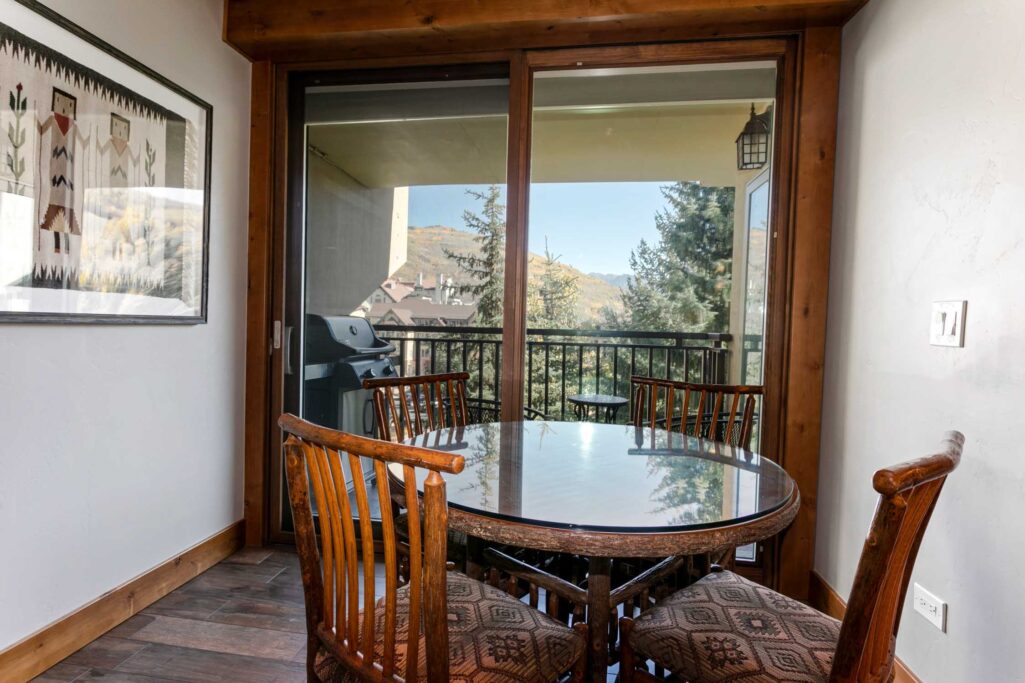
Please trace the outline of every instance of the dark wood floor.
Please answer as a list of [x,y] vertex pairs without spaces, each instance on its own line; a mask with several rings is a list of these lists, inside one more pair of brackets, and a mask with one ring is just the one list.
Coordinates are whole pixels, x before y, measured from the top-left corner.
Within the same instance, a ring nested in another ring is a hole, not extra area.
[[162,681],[279,683],[305,681],[305,626],[302,589],[297,557],[289,551],[248,548],[219,564],[130,619],[35,679],[44,682],[90,681],[131,682]]
[[[245,549],[215,566],[72,655],[37,678],[36,682],[105,681],[112,683],[180,682],[197,683],[244,682],[249,683],[284,683],[305,681],[305,622],[301,579],[296,553],[286,549]],[[383,567],[378,568],[376,594],[383,594]],[[614,666],[608,680],[613,683],[616,670]]]

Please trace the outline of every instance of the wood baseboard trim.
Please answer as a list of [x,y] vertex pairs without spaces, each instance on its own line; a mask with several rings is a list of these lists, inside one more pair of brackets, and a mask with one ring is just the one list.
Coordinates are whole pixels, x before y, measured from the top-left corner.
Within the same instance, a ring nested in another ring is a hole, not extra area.
[[[818,610],[835,618],[842,620],[846,609],[846,603],[832,587],[817,572],[812,571],[810,575],[809,590],[809,603]],[[893,683],[923,683],[900,659],[895,659],[895,674]]]
[[244,521],[240,520],[223,530],[141,575],[110,591],[0,652],[0,668],[4,681],[21,682],[30,680],[84,646],[241,548],[244,540]]

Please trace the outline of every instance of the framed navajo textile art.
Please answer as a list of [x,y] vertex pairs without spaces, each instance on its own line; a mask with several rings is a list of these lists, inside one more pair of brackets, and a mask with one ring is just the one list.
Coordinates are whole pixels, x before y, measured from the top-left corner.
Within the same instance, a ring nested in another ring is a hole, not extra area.
[[0,322],[58,322],[192,324],[206,322],[210,190],[211,106],[33,0],[0,0],[0,151]]

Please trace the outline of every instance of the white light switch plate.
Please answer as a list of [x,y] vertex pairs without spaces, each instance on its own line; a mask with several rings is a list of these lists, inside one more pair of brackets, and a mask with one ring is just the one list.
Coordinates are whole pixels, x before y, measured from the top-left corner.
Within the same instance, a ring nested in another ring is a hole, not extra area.
[[964,332],[966,309],[966,301],[960,301],[939,301],[933,302],[930,330],[930,344],[938,346],[964,347]]
[[931,623],[944,633],[946,632],[947,603],[924,588],[919,584],[915,582],[913,596],[914,610],[923,616]]

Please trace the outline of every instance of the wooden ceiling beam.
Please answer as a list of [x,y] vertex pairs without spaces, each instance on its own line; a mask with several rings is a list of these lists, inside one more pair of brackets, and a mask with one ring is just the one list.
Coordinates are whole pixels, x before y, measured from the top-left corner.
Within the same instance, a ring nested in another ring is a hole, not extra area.
[[552,47],[662,41],[788,32],[812,26],[839,25],[857,11],[867,0],[416,0],[225,0],[224,39],[250,59],[294,62]]

